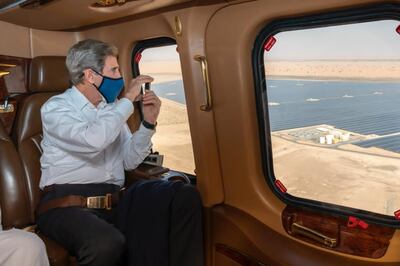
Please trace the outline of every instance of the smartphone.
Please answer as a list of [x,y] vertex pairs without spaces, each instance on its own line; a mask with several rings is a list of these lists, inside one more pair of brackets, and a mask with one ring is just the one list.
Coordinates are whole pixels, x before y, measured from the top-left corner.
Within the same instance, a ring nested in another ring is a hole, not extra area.
[[148,83],[145,83],[144,89],[142,85],[142,93],[141,91],[142,95],[145,95],[146,91],[149,90],[150,90],[150,82],[146,82]]

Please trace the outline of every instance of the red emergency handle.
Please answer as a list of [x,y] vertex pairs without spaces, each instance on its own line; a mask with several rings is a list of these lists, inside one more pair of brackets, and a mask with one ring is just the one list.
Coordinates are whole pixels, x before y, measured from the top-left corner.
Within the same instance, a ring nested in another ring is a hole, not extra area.
[[135,56],[135,59],[134,59],[136,63],[139,63],[142,57],[142,54],[141,53],[137,53]]
[[270,51],[276,42],[276,38],[273,36],[271,36],[271,38],[270,36],[264,46],[264,48],[266,51]]
[[394,212],[395,218],[396,220],[400,220],[400,210],[396,210],[398,211]]
[[276,187],[283,193],[286,193],[287,191],[287,189],[286,188],[280,180],[276,179],[275,182]]
[[367,229],[369,225],[365,222],[355,217],[351,216],[350,216],[348,220],[347,226],[351,228],[357,227],[358,226],[362,228],[363,229]]

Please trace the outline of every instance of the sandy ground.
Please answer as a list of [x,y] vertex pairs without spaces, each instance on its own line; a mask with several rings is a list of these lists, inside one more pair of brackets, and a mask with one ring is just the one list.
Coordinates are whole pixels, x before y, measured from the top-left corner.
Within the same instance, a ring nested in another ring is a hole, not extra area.
[[[265,65],[266,76],[280,78],[285,77],[311,79],[346,79],[363,80],[367,79],[374,80],[399,80],[400,66],[400,61],[268,61]],[[163,82],[173,80],[178,76],[180,80],[181,70],[180,63],[176,61],[155,61],[150,62],[141,62],[141,73],[158,76],[156,82]]]
[[298,61],[294,62],[280,61],[270,61],[265,64],[266,75],[278,78],[283,76],[283,77],[319,79],[343,79],[366,80],[364,79],[373,80],[399,80],[400,66],[400,61]]
[[296,143],[274,136],[272,138],[274,162],[274,169],[276,177],[282,181],[291,195],[366,210],[389,215],[393,215],[394,211],[398,210],[400,205],[400,159],[397,154],[392,153],[393,157],[389,157],[389,152],[384,152],[386,156],[380,155],[378,149],[366,151],[371,154],[359,152],[367,149],[346,144],[346,150],[324,148]]
[[[160,114],[158,119],[157,132],[152,138],[153,144],[153,150],[159,152],[164,155],[164,166],[174,170],[178,170],[190,174],[194,174],[195,167],[193,151],[186,106],[176,102],[161,97],[162,103]],[[140,66],[142,74],[145,74],[154,77],[154,84],[172,81],[181,80],[182,78],[180,64],[179,62],[163,61],[159,61],[157,62],[141,62]]]
[[153,62],[155,61],[152,61],[148,62],[141,62],[140,64],[140,68],[141,74],[151,75],[155,78],[154,83],[159,83],[177,80],[181,80],[182,78],[181,71],[180,62],[176,61],[161,61]]
[[181,104],[161,97],[162,105],[160,115],[158,120],[157,131],[153,138],[153,146],[155,151],[159,151],[161,155],[164,154],[164,166],[175,170],[179,170],[190,174],[194,174],[195,165],[191,139],[187,115],[186,105]]

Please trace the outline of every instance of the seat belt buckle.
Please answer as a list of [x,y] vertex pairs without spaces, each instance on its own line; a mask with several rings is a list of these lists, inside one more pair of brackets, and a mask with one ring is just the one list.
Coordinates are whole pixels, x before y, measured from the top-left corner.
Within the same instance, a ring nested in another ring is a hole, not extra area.
[[107,196],[101,196],[87,197],[86,202],[87,208],[96,209],[102,209],[111,210],[112,208],[112,194],[109,193],[105,195]]

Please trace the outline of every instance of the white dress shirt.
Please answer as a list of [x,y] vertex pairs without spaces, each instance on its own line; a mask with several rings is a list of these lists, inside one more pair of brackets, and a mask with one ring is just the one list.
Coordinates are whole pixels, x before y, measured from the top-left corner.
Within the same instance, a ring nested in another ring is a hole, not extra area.
[[0,210],[0,265],[13,265],[36,266],[48,266],[49,264],[48,257],[46,253],[46,249],[44,244],[42,240],[35,234],[21,230],[13,228],[8,230],[3,231],[1,223],[1,208]]
[[133,135],[126,122],[134,110],[133,103],[124,97],[113,104],[108,104],[103,100],[96,108],[75,86],[62,93],[49,99],[41,108],[41,115],[43,127],[43,138],[41,145],[43,152],[40,160],[42,173],[40,184],[40,188],[54,184],[67,184],[108,183],[122,186],[124,182],[124,170],[134,169],[149,155],[152,145],[151,140],[154,130],[149,130],[142,125]]

